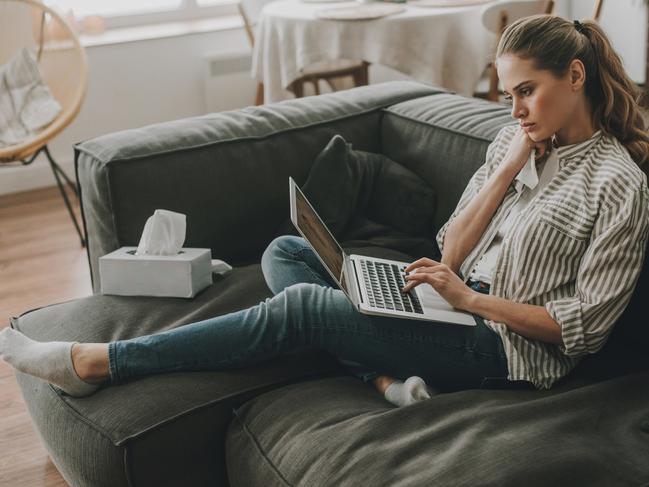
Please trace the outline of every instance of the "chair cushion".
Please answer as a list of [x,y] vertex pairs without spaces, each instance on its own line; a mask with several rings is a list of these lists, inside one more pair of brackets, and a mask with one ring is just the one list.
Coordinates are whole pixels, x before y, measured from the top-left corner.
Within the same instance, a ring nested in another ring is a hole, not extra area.
[[645,485],[649,480],[649,411],[637,405],[649,402],[649,371],[578,388],[549,391],[495,390],[473,390],[438,395],[427,401],[400,408],[393,407],[371,386],[349,377],[320,379],[281,388],[256,398],[239,408],[227,434],[226,453],[229,480],[232,487],[315,486],[387,486],[460,485],[537,486],[558,485],[620,486]]

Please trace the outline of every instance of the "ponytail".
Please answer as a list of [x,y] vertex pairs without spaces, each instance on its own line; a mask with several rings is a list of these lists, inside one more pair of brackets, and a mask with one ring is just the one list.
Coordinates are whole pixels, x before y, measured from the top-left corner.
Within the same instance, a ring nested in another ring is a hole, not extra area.
[[646,166],[649,161],[649,135],[639,108],[640,91],[624,70],[620,57],[613,49],[603,30],[594,22],[589,21],[582,24],[584,28],[583,33],[591,44],[594,53],[596,70],[596,78],[585,88],[593,106],[593,118],[603,131],[616,137],[627,149],[636,163],[641,166]]
[[645,170],[649,167],[649,134],[639,107],[640,91],[626,73],[620,58],[612,47],[604,31],[594,21],[570,22],[559,17],[544,15],[537,15],[520,19],[508,26],[500,40],[497,52],[497,57],[507,53],[534,60],[537,69],[551,70],[557,78],[565,76],[573,59],[579,59],[584,64],[586,72],[585,94],[591,105],[594,125],[603,132],[613,136],[626,147],[634,161]]

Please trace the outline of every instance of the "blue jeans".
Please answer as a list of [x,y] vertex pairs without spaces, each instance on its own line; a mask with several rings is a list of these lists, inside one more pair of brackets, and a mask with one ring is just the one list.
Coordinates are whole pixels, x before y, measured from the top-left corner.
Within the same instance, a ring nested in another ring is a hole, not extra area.
[[332,280],[306,242],[299,237],[283,236],[274,240],[265,251],[262,260],[262,269],[267,283],[274,296],[250,308],[186,325],[162,333],[109,343],[109,363],[111,379],[115,382],[162,372],[233,369],[254,365],[287,352],[305,347],[323,350],[333,356],[355,376],[367,383],[379,375],[388,375],[402,380],[413,375],[421,376],[425,381],[441,390],[457,390],[482,387],[491,379],[506,383],[507,363],[500,337],[476,316],[477,326],[473,327],[366,315],[358,312]]

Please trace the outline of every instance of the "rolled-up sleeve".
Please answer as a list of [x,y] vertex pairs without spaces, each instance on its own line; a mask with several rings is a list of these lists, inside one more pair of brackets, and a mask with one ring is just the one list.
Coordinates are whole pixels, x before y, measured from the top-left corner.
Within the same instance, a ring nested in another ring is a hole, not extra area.
[[550,315],[561,327],[563,343],[560,347],[561,351],[568,356],[575,358],[600,350],[606,342],[615,323],[631,299],[644,260],[649,230],[649,198],[647,188],[643,185],[627,197],[618,205],[603,210],[598,217],[593,229],[589,245],[580,263],[575,284],[575,295],[545,303],[546,309]]
[[502,159],[507,150],[508,146],[504,143],[504,139],[515,131],[515,126],[510,125],[503,128],[499,131],[494,140],[488,147],[484,164],[474,173],[462,194],[456,207],[450,217],[437,233],[436,239],[440,251],[443,255],[443,248],[445,236],[449,226],[458,214],[462,212],[479,192],[485,184],[487,180]]

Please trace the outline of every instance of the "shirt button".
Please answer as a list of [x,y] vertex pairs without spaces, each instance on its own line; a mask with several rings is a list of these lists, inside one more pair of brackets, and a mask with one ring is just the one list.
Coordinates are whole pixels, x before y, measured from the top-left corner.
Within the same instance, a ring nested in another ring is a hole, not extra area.
[[643,421],[640,426],[641,431],[649,434],[649,421]]

